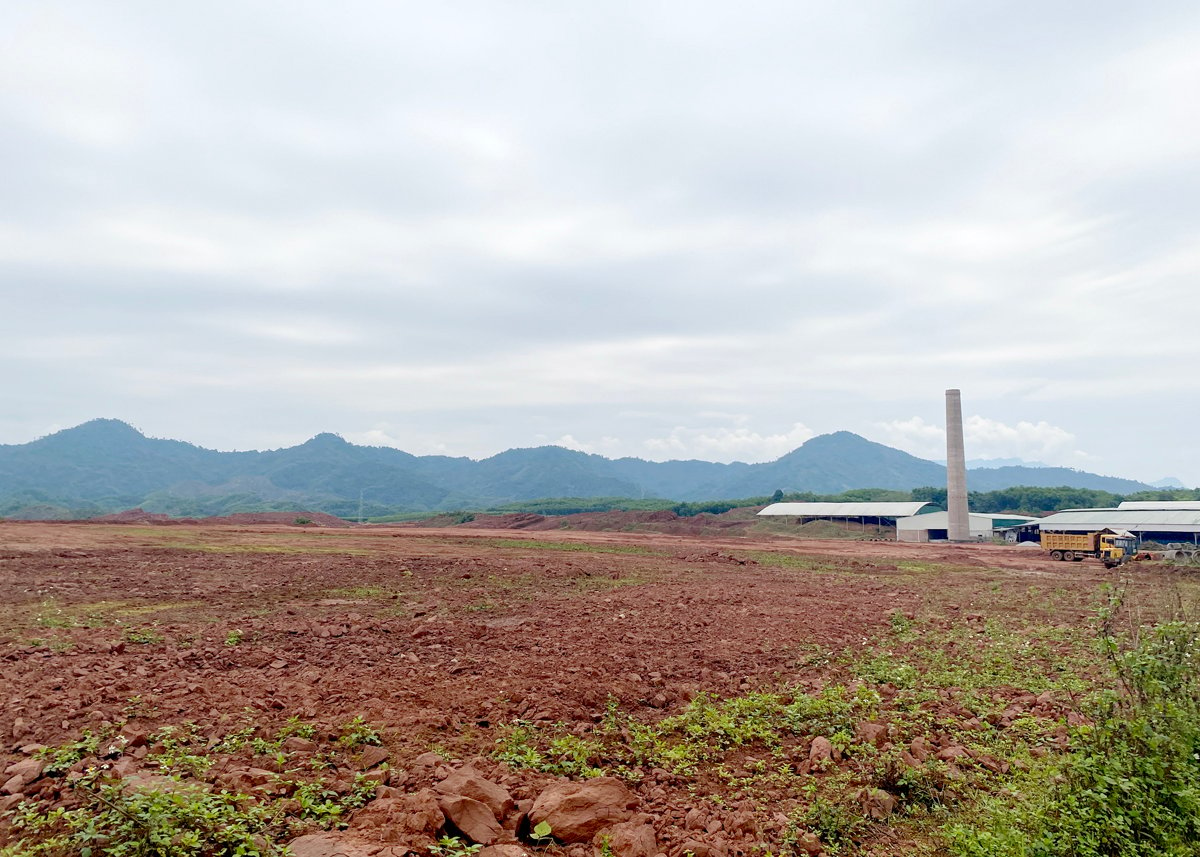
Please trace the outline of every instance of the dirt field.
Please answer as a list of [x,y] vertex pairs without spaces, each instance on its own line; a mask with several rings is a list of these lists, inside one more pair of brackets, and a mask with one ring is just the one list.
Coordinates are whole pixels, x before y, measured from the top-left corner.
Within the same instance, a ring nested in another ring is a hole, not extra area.
[[[348,854],[426,852],[443,831],[469,835],[467,827],[414,821],[438,783],[466,767],[511,794],[518,807],[496,812],[505,829],[496,839],[535,851],[712,857],[772,853],[943,854],[942,829],[968,814],[977,795],[996,792],[1068,745],[1068,726],[1082,721],[1090,695],[1107,681],[1094,646],[1094,618],[1116,576],[1098,565],[1054,563],[1025,548],[600,532],[262,526],[0,523],[0,731],[6,782],[0,805],[11,823],[21,806],[76,806],[92,769],[146,787],[171,774],[210,791],[229,789],[275,813],[261,835],[279,842],[307,832],[309,844],[341,842]],[[552,783],[611,776],[635,796],[595,838],[536,836],[522,814]],[[1145,566],[1126,579],[1147,617],[1193,583]],[[0,844],[27,835],[0,821]]]

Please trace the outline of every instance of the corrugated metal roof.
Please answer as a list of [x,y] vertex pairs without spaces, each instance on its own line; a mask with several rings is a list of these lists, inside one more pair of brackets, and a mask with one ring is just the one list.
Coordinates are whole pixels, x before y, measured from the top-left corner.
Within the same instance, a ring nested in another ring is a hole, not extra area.
[[1093,510],[1073,510],[1060,512],[1041,519],[1037,522],[1040,530],[1097,530],[1105,528],[1139,531],[1200,533],[1200,509],[1193,510],[1173,509],[1167,510],[1097,509]]
[[1200,510],[1200,499],[1190,501],[1126,501],[1119,504],[1118,510]]
[[[948,529],[948,512],[942,511],[897,520],[896,525],[898,529],[909,530]],[[970,526],[972,530],[984,530],[993,528],[997,526],[996,521],[1008,522],[1033,521],[1037,519],[1019,515],[1005,514],[978,513],[969,513]]]
[[928,505],[927,502],[799,502],[770,504],[757,514],[763,516],[825,517],[908,517],[916,515],[920,509]]

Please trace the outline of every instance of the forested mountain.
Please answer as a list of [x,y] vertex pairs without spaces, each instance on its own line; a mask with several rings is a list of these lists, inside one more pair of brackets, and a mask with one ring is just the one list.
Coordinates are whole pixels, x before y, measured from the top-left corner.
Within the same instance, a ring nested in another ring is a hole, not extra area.
[[[333,434],[320,434],[300,446],[263,452],[217,452],[179,441],[148,438],[121,420],[99,419],[22,445],[0,445],[0,515],[23,517],[87,516],[136,507],[178,515],[203,515],[265,509],[308,509],[342,515],[356,515],[361,500],[365,514],[486,507],[508,502],[551,497],[650,497],[688,501],[768,495],[777,489],[828,494],[856,488],[907,489],[945,484],[945,467],[844,431],[816,437],[776,461],[758,464],[687,461],[652,462],[634,458],[611,459],[553,446],[510,450],[480,461],[442,456],[415,456],[394,448],[356,446]],[[1142,483],[1060,468],[1009,467],[971,470],[969,487],[982,491],[1019,485],[1081,487],[1125,493],[1147,489]]]

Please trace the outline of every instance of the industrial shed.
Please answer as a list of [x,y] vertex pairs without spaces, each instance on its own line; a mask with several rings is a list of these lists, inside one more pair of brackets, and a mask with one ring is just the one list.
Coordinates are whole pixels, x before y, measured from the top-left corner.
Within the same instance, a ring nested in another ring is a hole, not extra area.
[[1028,532],[1021,534],[1020,540],[1034,540],[1042,531],[1074,533],[1096,532],[1105,529],[1131,532],[1141,541],[1200,543],[1200,503],[1140,503],[1123,504],[1118,508],[1065,510],[1037,520],[1030,525],[1023,525],[1019,529],[1027,532],[1036,526],[1036,533]]
[[880,526],[891,526],[897,519],[920,515],[920,510],[931,504],[915,501],[900,502],[795,502],[775,503],[767,506],[759,512],[759,516],[793,517],[799,525],[816,520],[833,520],[858,522]]
[[[911,542],[924,542],[944,540],[948,539],[949,512],[933,512],[914,517],[898,519],[896,525],[896,536],[898,541]],[[969,535],[972,540],[989,540],[1001,530],[1036,520],[1030,517],[1005,514],[970,513],[968,517],[969,523]]]

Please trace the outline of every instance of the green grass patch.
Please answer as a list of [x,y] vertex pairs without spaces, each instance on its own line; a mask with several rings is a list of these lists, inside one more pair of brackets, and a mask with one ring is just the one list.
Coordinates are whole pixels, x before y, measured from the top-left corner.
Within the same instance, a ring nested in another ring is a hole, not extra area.
[[479,539],[462,540],[461,544],[476,545],[482,544],[489,547],[504,548],[512,548],[525,550],[609,554],[655,555],[666,556],[666,552],[638,545],[604,544],[575,541],[556,541],[525,539],[487,538]]

